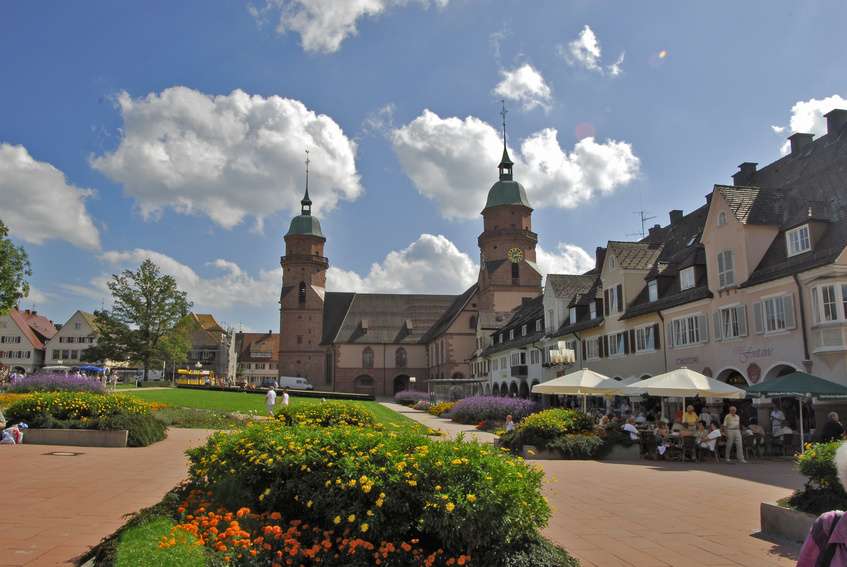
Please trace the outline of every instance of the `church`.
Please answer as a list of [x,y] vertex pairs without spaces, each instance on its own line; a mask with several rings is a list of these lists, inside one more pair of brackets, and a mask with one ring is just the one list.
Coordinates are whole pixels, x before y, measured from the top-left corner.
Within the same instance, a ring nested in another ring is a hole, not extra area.
[[532,210],[524,189],[513,177],[513,163],[507,154],[505,136],[498,181],[490,188],[483,211],[483,232],[479,235],[480,265],[478,281],[459,295],[354,293],[326,291],[329,260],[324,254],[326,240],[319,221],[312,213],[307,181],[300,215],[293,218],[285,238],[285,254],[281,259],[283,274],[280,301],[280,376],[304,376],[319,390],[363,393],[386,397],[408,388],[426,391],[430,380],[466,379],[471,376],[471,360],[488,345],[490,334],[505,323],[515,309],[541,294],[542,275],[536,261],[537,236],[532,230]]

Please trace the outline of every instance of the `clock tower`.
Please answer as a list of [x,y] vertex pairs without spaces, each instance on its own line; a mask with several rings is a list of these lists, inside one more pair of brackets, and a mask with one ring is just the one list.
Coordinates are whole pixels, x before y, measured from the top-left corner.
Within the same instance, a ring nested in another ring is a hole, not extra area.
[[513,179],[513,163],[509,157],[506,144],[505,117],[505,107],[503,111],[503,153],[499,167],[499,180],[489,190],[486,205],[482,212],[484,228],[478,239],[480,250],[480,271],[479,275],[480,309],[498,312],[510,311],[521,304],[525,298],[534,298],[541,293],[541,274],[536,262],[537,235],[532,231],[531,222],[532,209],[527,199],[525,189]]

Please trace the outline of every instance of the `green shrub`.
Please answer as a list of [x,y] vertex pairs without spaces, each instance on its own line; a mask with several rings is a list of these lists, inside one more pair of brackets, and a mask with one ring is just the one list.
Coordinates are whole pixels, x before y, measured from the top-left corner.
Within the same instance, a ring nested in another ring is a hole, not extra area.
[[449,411],[455,406],[455,402],[439,402],[432,405],[428,407],[426,411],[432,415],[439,417],[443,415]]
[[387,434],[366,428],[344,427],[319,428],[281,427],[276,422],[251,425],[233,434],[215,433],[204,446],[190,451],[190,476],[200,488],[209,490],[220,504],[231,509],[246,506],[259,512],[279,510],[323,529],[335,529],[341,522],[358,531],[366,521],[371,541],[419,539],[446,550],[472,554],[523,541],[533,536],[549,520],[550,510],[541,494],[542,472],[483,443],[456,441],[434,441],[413,433]]
[[116,544],[114,567],[158,567],[162,566],[175,567],[203,567],[207,565],[207,559],[205,549],[188,541],[183,542],[179,545],[163,549],[159,544],[161,537],[171,537],[171,529],[175,524],[174,520],[161,516],[155,516],[143,520],[122,532]]
[[555,438],[547,443],[547,449],[559,451],[565,459],[592,459],[598,457],[604,446],[604,442],[598,435],[591,433],[585,434],[566,434]]
[[585,432],[593,430],[593,422],[591,418],[580,411],[569,409],[554,408],[532,414],[523,419],[518,426],[518,430],[533,436],[546,439],[552,439],[564,434]]
[[798,454],[795,459],[802,474],[808,477],[804,488],[796,492],[789,500],[790,505],[803,511],[817,514],[834,509],[847,509],[847,495],[838,478],[834,460],[835,453],[842,444],[841,440],[832,442],[807,445],[802,453]]
[[494,559],[488,563],[480,563],[492,567],[579,567],[579,562],[562,549],[543,538],[531,538],[512,548],[503,550],[503,557]]
[[57,420],[75,420],[97,418],[120,414],[150,414],[150,404],[133,397],[116,394],[98,394],[83,392],[51,392],[49,393],[32,393],[19,400],[15,401],[6,411],[7,420],[11,423],[22,421],[29,423],[37,416],[48,415]]
[[166,438],[166,427],[164,423],[152,415],[124,414],[119,414],[100,418],[97,423],[97,429],[104,430],[128,430],[127,446],[132,447],[143,447],[162,440]]
[[275,417],[288,425],[303,425],[317,427],[327,427],[341,425],[348,425],[360,427],[374,427],[376,423],[376,418],[371,412],[361,406],[341,401],[327,401],[319,404],[283,406],[275,413]]

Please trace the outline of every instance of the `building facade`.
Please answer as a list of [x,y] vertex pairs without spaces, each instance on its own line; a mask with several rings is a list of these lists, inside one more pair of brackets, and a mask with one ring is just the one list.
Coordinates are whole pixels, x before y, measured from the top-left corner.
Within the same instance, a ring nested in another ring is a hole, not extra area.
[[246,333],[240,332],[236,334],[235,343],[235,348],[237,355],[237,363],[236,382],[240,383],[245,382],[250,385],[260,386],[264,383],[277,379],[279,372],[279,353],[280,339],[279,334],[269,331],[265,333]]
[[532,232],[530,207],[523,187],[513,179],[513,166],[504,144],[498,180],[491,188],[482,214],[484,227],[478,241],[481,261],[478,282],[459,295],[345,293],[326,291],[326,276],[329,262],[324,253],[325,239],[319,220],[312,215],[307,181],[300,215],[293,218],[285,238],[285,254],[281,259],[283,274],[280,301],[280,352],[279,375],[305,377],[318,389],[355,392],[386,396],[407,388],[428,389],[430,380],[465,382],[482,379],[473,375],[474,360],[481,348],[479,340],[487,329],[508,319],[515,308],[540,295],[541,272],[535,263],[537,235]]
[[189,334],[190,346],[186,360],[181,366],[188,370],[202,370],[213,371],[217,379],[223,381],[235,378],[237,360],[235,346],[235,333],[230,329],[226,329],[219,324],[211,314],[201,314],[189,313],[191,324]]
[[51,321],[36,312],[28,309],[23,311],[14,308],[4,315],[0,316],[0,374],[6,375],[13,372],[21,374],[30,374],[44,366],[45,356],[45,344],[58,332]]
[[45,364],[51,366],[58,365],[73,366],[80,365],[83,353],[89,348],[96,346],[98,333],[95,319],[92,313],[77,310],[59,329],[57,333],[47,342],[45,350]]

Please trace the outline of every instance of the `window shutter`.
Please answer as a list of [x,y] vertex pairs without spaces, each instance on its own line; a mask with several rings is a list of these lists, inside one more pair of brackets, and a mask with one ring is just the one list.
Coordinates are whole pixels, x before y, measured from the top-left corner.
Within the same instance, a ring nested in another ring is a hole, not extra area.
[[609,353],[609,344],[608,337],[607,335],[603,335],[600,339],[601,346],[602,350],[602,356],[604,357],[608,357]]
[[765,330],[764,317],[764,302],[757,302],[753,304],[754,318],[754,326],[756,334],[763,334]]
[[582,343],[582,359],[583,361],[587,359],[587,345],[585,340],[583,340]]
[[796,328],[796,320],[795,316],[793,298],[793,294],[786,295],[782,298],[784,307],[786,326],[787,329],[792,329]]
[[656,350],[661,350],[660,335],[660,327],[658,323],[653,325],[654,346]]
[[666,342],[667,348],[671,349],[674,348],[673,329],[673,322],[669,320],[666,326],[667,340]]
[[723,337],[722,331],[721,316],[721,311],[719,310],[714,312],[713,316],[714,322],[714,335],[716,341],[721,341]]
[[739,330],[739,336],[743,337],[748,335],[747,327],[746,306],[742,305],[737,307],[736,306],[738,320]]
[[630,352],[634,353],[637,349],[636,348],[636,331],[633,329],[629,331],[629,336]]
[[617,300],[617,312],[623,312],[623,291],[622,284],[618,284],[616,289],[617,293],[616,292]]
[[609,315],[609,290],[604,290],[604,298],[603,305],[604,303],[603,309],[604,315],[607,316]]
[[[630,348],[630,343],[628,335],[630,334],[625,331],[623,336],[624,340],[624,354],[630,354],[630,352],[632,352]],[[615,336],[616,341],[619,336],[619,335],[615,335]]]
[[705,343],[709,342],[709,326],[707,317],[704,315],[698,315],[699,338],[701,343]]

